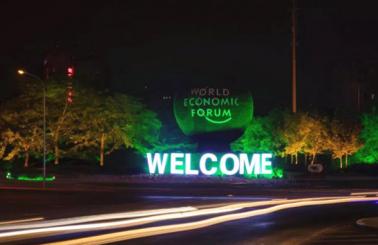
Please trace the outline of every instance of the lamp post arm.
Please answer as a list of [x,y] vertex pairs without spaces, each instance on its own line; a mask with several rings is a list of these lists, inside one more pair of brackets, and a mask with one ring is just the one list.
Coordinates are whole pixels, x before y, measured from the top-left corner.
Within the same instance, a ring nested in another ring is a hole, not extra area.
[[25,72],[25,75],[35,79],[42,83],[44,90],[45,88],[45,81],[43,79],[36,75],[28,72]]

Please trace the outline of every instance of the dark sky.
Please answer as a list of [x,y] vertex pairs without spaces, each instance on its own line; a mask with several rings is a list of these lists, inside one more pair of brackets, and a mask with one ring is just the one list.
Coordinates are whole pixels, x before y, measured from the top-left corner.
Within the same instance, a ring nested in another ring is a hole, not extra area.
[[[73,57],[77,65],[78,72],[100,71],[104,74],[99,82],[114,90],[127,92],[148,86],[153,90],[170,92],[183,86],[204,85],[232,86],[249,89],[254,96],[257,112],[264,113],[278,106],[290,108],[290,14],[291,0],[269,0],[227,1],[223,0],[181,1],[100,1],[35,1],[0,1],[1,39],[0,43],[2,90],[2,98],[8,95],[14,79],[14,70],[21,66],[42,75],[42,60],[57,44]],[[354,105],[356,84],[363,84],[365,98],[374,92],[378,69],[378,35],[377,30],[378,18],[376,1],[346,0],[298,0],[298,69],[299,109],[318,109]]]

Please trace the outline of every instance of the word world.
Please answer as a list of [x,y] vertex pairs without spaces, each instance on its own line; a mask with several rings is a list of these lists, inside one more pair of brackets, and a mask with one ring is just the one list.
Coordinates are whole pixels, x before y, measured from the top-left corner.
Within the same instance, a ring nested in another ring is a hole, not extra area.
[[243,153],[239,154],[227,153],[221,156],[211,153],[206,153],[200,156],[198,164],[192,163],[192,153],[147,153],[147,159],[149,171],[150,174],[162,174],[167,173],[181,175],[197,175],[201,174],[206,175],[214,175],[220,172],[225,175],[263,174],[272,175],[272,161],[271,163],[272,153],[261,153],[249,154]]

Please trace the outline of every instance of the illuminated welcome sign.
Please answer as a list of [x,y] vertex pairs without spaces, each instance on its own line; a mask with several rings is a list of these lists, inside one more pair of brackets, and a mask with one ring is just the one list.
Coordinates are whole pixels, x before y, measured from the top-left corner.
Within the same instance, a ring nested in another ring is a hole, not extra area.
[[225,130],[239,128],[243,128],[252,120],[253,108],[253,102],[250,93],[233,91],[228,88],[214,88],[206,87],[204,88],[193,88],[177,95],[174,101],[174,112],[177,123],[183,132],[188,135],[199,133],[220,131]]
[[218,156],[212,153],[206,153],[198,156],[196,161],[192,161],[194,160],[191,153],[147,153],[147,158],[149,173],[152,174],[164,174],[189,175],[226,175],[230,176],[235,175],[272,175],[272,153],[262,153],[248,154],[244,153],[238,154],[228,153]]

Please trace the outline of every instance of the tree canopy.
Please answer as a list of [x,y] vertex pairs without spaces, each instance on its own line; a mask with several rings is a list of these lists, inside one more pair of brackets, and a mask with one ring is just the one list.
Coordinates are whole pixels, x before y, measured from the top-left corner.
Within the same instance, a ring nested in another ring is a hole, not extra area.
[[[59,164],[59,158],[64,157],[90,158],[96,155],[101,165],[103,165],[105,156],[122,147],[133,148],[141,153],[157,147],[161,144],[160,132],[162,125],[156,114],[150,110],[137,98],[123,94],[112,94],[108,92],[99,92],[91,89],[75,86],[74,102],[70,105],[66,100],[66,84],[52,81],[46,84],[47,126],[47,153],[55,159],[55,163]],[[42,153],[43,139],[42,135],[43,131],[43,108],[42,103],[43,95],[42,90],[31,85],[24,86],[19,95],[1,106],[0,119],[1,138],[0,151],[0,159],[7,160],[12,160],[16,158],[25,158],[25,166],[28,166],[29,156],[40,157]]]

